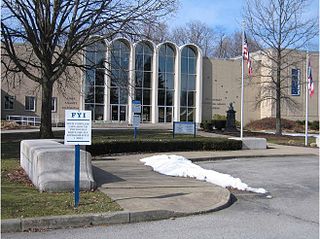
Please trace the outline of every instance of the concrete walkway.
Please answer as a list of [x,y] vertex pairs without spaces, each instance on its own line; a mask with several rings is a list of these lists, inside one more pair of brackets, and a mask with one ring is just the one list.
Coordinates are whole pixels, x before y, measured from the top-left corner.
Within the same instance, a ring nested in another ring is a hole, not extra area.
[[[44,217],[40,218],[24,218],[5,220],[1,220],[2,232],[9,232],[22,231],[31,229],[75,227],[80,227],[92,225],[127,223],[153,220],[166,219],[178,216],[183,216],[218,210],[228,206],[231,202],[231,196],[228,190],[215,185],[189,178],[182,178],[165,176],[151,170],[151,168],[143,165],[139,159],[156,154],[151,154],[119,155],[118,156],[96,157],[93,162],[95,179],[98,185],[98,189],[104,192],[120,205],[125,210],[120,212],[110,213],[77,215]],[[170,154],[181,155],[194,161],[211,160],[217,160],[233,158],[261,157],[276,156],[319,155],[319,148],[311,148],[275,145],[269,144],[270,149],[256,150],[222,151],[203,151],[183,152],[165,153]]]

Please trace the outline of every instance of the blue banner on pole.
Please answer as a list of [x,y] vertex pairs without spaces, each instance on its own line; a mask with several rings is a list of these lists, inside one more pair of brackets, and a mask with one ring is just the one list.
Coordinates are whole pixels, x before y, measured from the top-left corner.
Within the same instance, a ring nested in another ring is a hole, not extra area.
[[75,179],[74,194],[75,194],[74,198],[74,202],[75,208],[77,208],[79,203],[80,195],[80,145],[75,145]]

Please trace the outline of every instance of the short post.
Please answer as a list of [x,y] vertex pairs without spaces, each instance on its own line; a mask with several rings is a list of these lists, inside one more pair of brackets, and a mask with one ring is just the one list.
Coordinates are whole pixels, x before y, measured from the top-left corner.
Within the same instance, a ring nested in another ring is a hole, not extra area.
[[134,138],[136,141],[137,135],[137,127],[134,127]]
[[75,195],[74,198],[74,202],[75,208],[77,208],[79,203],[80,195],[80,161],[80,145],[78,144],[79,145],[75,145],[75,180],[74,191]]

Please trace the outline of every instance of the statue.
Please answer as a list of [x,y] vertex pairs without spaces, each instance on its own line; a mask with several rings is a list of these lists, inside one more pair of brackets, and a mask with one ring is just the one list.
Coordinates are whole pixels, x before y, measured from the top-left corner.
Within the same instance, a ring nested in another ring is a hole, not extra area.
[[234,111],[233,104],[234,103],[230,103],[229,106],[229,108],[227,112],[227,118],[225,131],[237,131],[235,123],[235,115],[236,111]]

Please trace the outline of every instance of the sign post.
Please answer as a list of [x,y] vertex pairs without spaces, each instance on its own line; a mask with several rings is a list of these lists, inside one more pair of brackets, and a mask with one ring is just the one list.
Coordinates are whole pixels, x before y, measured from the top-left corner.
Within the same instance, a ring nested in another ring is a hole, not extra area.
[[65,142],[64,140],[65,145],[75,145],[75,167],[74,198],[74,205],[77,209],[80,199],[80,145],[91,145],[91,111],[67,110],[65,112]]
[[141,101],[137,100],[133,100],[132,103],[133,120],[134,134],[134,138],[136,141],[137,134],[137,130],[140,126],[141,116],[140,117],[141,111]]

